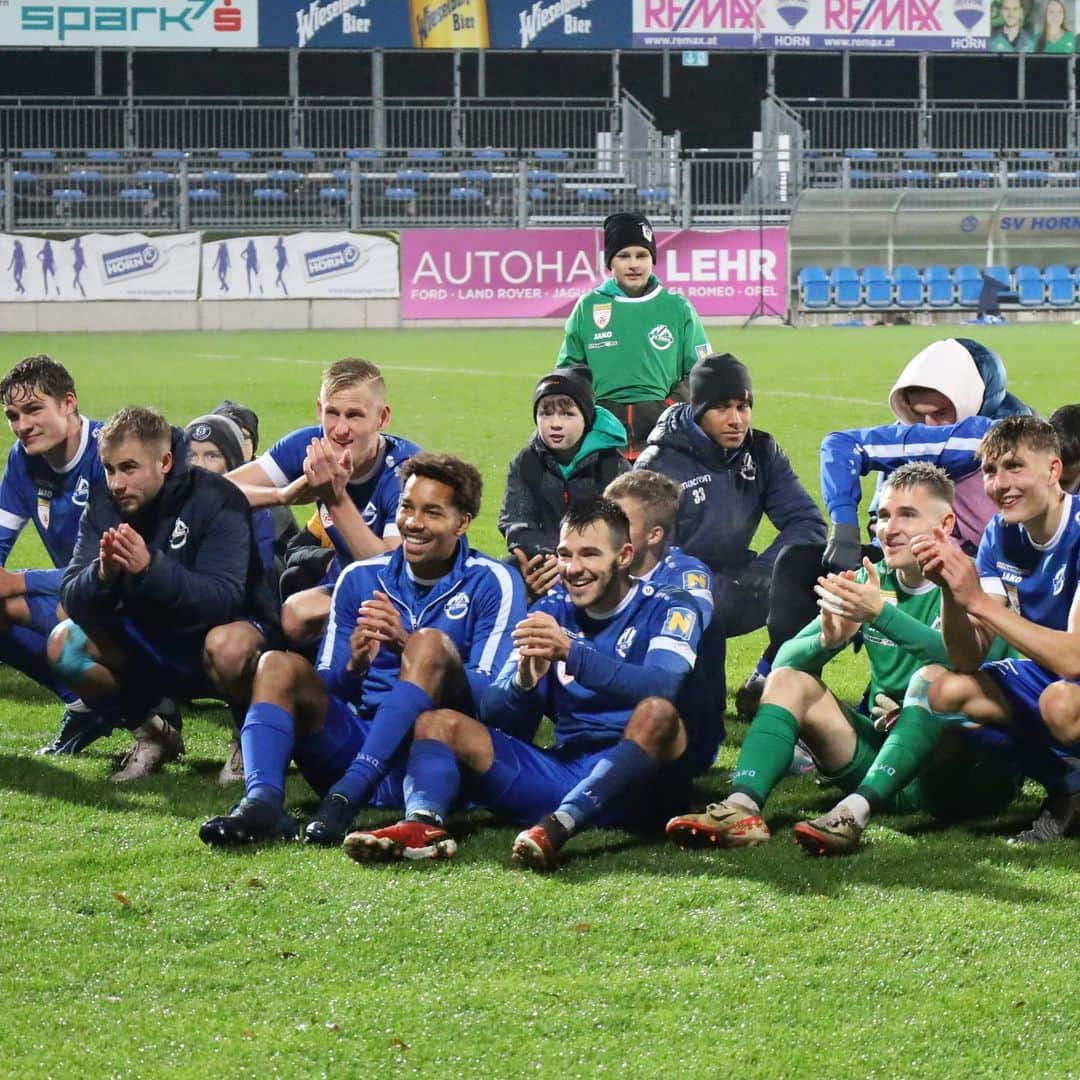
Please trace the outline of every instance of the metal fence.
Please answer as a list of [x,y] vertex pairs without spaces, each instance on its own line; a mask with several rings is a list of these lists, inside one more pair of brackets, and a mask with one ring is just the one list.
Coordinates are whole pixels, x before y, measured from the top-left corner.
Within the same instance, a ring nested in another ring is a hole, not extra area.
[[1072,149],[1077,147],[1078,122],[1076,110],[1067,103],[1039,104],[1014,101],[972,101],[930,100],[926,102],[876,99],[785,99],[785,105],[797,115],[806,130],[807,146],[824,149],[871,147],[883,149],[958,147],[1002,150],[1027,148]]

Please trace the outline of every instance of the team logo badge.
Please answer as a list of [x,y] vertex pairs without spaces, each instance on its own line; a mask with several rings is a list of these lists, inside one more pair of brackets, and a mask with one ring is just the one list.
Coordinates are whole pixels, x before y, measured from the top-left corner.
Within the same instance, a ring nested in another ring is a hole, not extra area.
[[470,599],[468,594],[464,593],[456,593],[447,602],[445,606],[445,613],[448,618],[452,620],[459,620],[465,617],[468,611],[470,604]]
[[48,529],[51,518],[51,493],[46,489],[39,489],[37,495],[37,514],[38,520],[43,529]]
[[687,607],[674,607],[669,612],[664,623],[663,632],[666,636],[672,637],[685,641],[690,641],[697,621],[697,615]]
[[615,649],[617,653],[621,658],[625,659],[637,633],[636,627],[631,626],[624,629],[619,636],[616,643]]
[[610,321],[612,313],[612,303],[598,304],[593,306],[592,314],[593,320],[597,328],[601,330],[605,329]]
[[1052,595],[1056,597],[1062,593],[1065,583],[1066,566],[1061,566],[1052,579]]
[[747,481],[751,481],[756,479],[757,471],[756,464],[750,452],[748,450],[744,455],[740,470],[740,476]]
[[212,441],[213,432],[211,426],[207,423],[199,423],[192,431],[190,437],[192,441],[201,442]]
[[671,330],[665,325],[659,324],[651,329],[648,334],[648,340],[655,348],[661,351],[666,351],[674,342],[674,336]]
[[695,348],[695,354],[698,360],[704,360],[711,352],[711,346],[707,343],[696,345]]
[[186,544],[189,533],[189,528],[181,519],[177,519],[169,541],[170,548],[174,550],[178,550]]
[[83,507],[87,507],[90,490],[89,480],[82,476],[77,482],[72,498],[73,505]]
[[369,501],[362,512],[362,519],[366,525],[370,527],[374,526],[378,516],[378,510],[374,503]]
[[653,241],[653,230],[649,224],[643,222],[641,225],[641,230],[643,238],[650,243]]

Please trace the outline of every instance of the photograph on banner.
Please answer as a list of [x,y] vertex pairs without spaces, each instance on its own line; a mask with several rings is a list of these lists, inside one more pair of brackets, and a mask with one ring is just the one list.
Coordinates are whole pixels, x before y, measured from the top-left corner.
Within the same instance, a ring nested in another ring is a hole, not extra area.
[[155,300],[192,300],[197,298],[199,267],[199,236],[194,233],[150,237],[136,233],[115,235],[94,233],[63,240],[37,236],[0,234],[0,302],[15,301]]
[[25,0],[4,0],[0,5],[0,42],[7,46],[123,48],[136,47],[219,49],[256,48],[259,44],[259,0],[138,0],[112,0],[107,4],[89,2],[65,3],[32,3]]
[[391,298],[399,296],[398,246],[392,238],[383,235],[340,232],[308,232],[302,233],[205,240],[202,247],[202,298],[220,300],[339,298]]
[[[437,319],[562,318],[569,315],[579,297],[605,280],[602,231],[598,229],[462,230],[404,230],[401,235],[402,317],[411,320]],[[685,294],[702,316],[748,317],[762,298],[775,310],[786,311],[788,298],[787,230],[781,226],[762,229],[656,231],[656,275],[670,291]]]
[[987,47],[990,52],[1072,55],[1076,53],[1077,0],[993,0],[990,6],[991,32]]

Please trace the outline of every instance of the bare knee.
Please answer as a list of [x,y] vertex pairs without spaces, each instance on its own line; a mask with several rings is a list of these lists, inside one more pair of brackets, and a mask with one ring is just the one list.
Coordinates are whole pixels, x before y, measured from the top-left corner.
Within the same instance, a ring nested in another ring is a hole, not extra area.
[[418,685],[434,698],[441,696],[448,677],[462,670],[462,663],[456,647],[448,635],[434,628],[422,628],[412,633],[408,638],[402,653],[401,678]]
[[686,747],[685,729],[678,712],[668,700],[657,697],[650,697],[639,703],[633,711],[625,729],[625,737],[635,742],[653,758],[664,761],[671,760],[679,756]]
[[784,667],[773,669],[768,676],[763,690],[762,703],[779,705],[794,713],[802,714],[823,692],[822,684],[813,676],[805,672],[791,668]]
[[1080,741],[1080,686],[1070,682],[1061,681],[1050,684],[1041,694],[1039,700],[1039,711],[1050,733],[1057,741],[1067,744]]
[[260,632],[247,622],[236,622],[215,627],[208,632],[204,644],[204,651],[207,667],[213,677],[226,683],[242,682],[249,685],[253,678],[258,658],[266,642]]
[[304,645],[319,637],[325,629],[329,615],[331,603],[330,596],[323,587],[317,587],[292,594],[281,607],[281,627],[286,640],[292,645]]
[[974,679],[968,675],[947,672],[932,682],[928,692],[928,699],[931,710],[939,713],[964,712],[977,687]]
[[54,666],[60,663],[68,638],[68,626],[61,622],[50,633],[47,641],[46,652],[48,661]]
[[432,739],[443,743],[455,749],[461,741],[462,721],[468,719],[462,714],[452,709],[435,709],[422,712],[415,722],[414,737],[418,739]]

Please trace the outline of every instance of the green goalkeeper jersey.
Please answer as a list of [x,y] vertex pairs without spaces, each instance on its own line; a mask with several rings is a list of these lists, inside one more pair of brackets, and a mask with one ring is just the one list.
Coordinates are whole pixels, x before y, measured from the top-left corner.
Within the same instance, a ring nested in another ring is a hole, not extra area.
[[592,371],[596,400],[623,403],[664,400],[687,375],[694,363],[712,351],[699,317],[687,298],[667,291],[656,277],[651,275],[646,291],[640,298],[627,297],[612,278],[580,298],[567,321],[564,338],[556,366],[585,363]]
[[[952,667],[940,630],[941,593],[937,586],[927,580],[915,592],[905,589],[894,572],[881,561],[875,565],[885,603],[880,615],[875,621],[862,624],[863,638],[870,667],[869,701],[873,702],[879,692],[898,702],[902,702],[911,678],[924,664],[935,663]],[[847,644],[827,649],[821,645],[821,617],[806,626],[799,634],[781,647],[773,667],[792,667],[818,675],[827,662],[846,648]],[[999,637],[994,643],[986,659],[997,659],[1006,655],[1007,647]],[[864,568],[856,573],[856,581],[865,582],[868,577]]]

